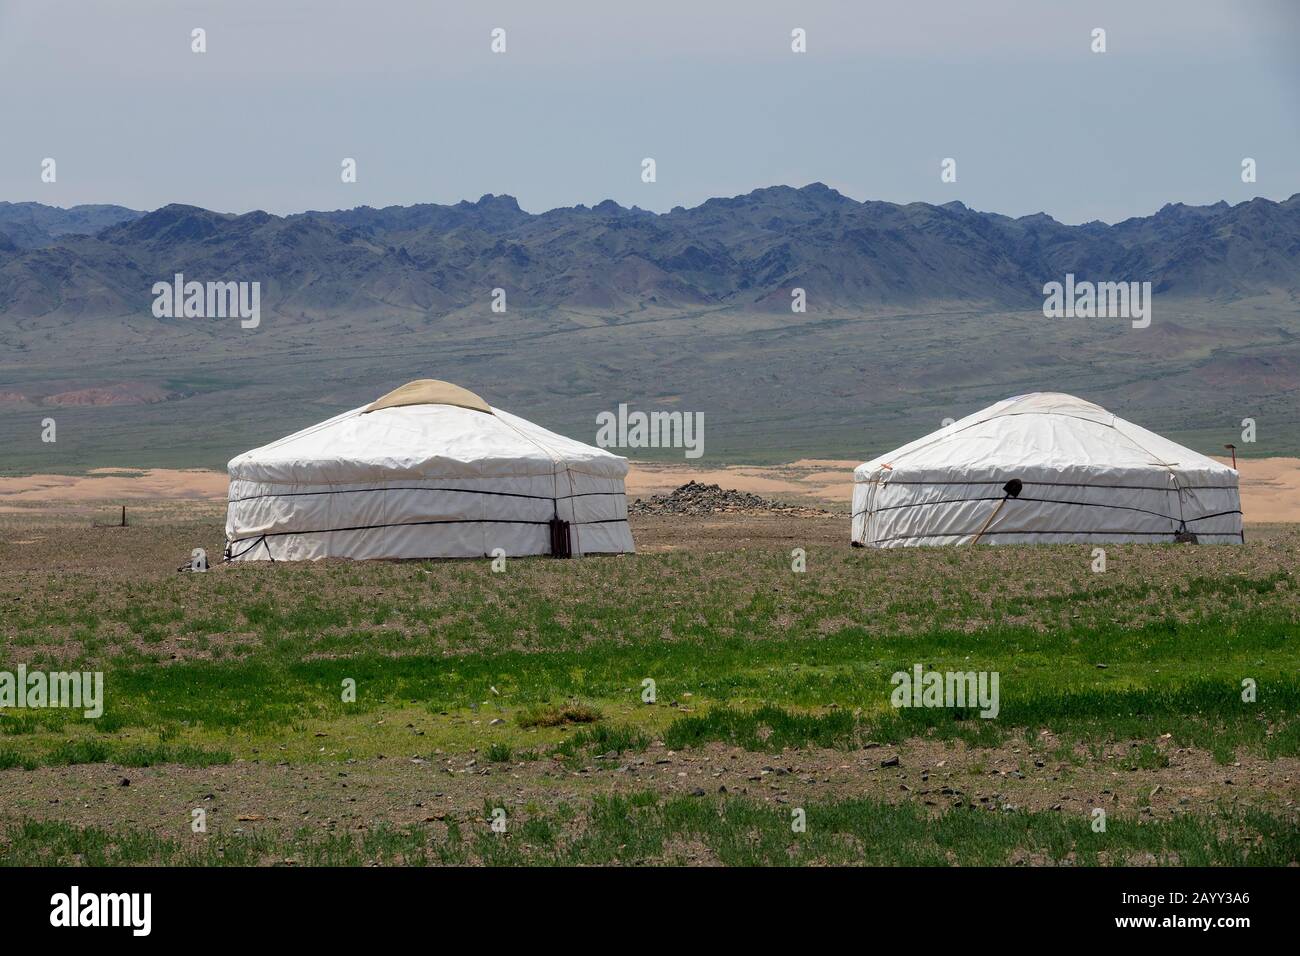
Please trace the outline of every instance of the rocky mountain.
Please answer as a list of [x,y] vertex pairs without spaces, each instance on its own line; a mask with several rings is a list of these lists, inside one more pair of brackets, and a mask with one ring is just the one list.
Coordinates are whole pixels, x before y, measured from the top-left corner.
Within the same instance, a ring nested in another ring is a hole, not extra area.
[[13,245],[22,249],[42,248],[53,244],[62,237],[73,235],[92,235],[109,226],[140,217],[145,213],[114,205],[80,205],[66,209],[33,202],[16,203],[0,202],[0,245],[0,249],[4,248],[6,238]]
[[[799,189],[776,187],[658,214],[609,202],[530,214],[508,196],[486,196],[476,202],[273,215],[261,211],[235,216],[177,204],[142,214],[115,207],[0,206],[0,471],[225,463],[231,456],[425,376],[456,381],[499,405],[584,441],[595,441],[597,415],[620,405],[700,412],[706,419],[704,461],[787,461],[807,456],[863,460],[1007,396],[1035,390],[1070,391],[1209,454],[1237,442],[1243,454],[1300,454],[1300,198],[1193,207],[1176,204],[1117,224],[1062,225],[1045,215],[1010,218],[949,204],[858,202],[817,184]],[[1046,318],[1041,288],[1069,272],[1080,280],[1153,282],[1155,320],[1140,330],[1126,319]],[[238,320],[154,317],[152,287],[179,272],[188,280],[260,282],[261,324],[246,330]],[[41,442],[40,422],[57,418],[58,444]],[[679,450],[624,450],[632,457],[682,458]],[[1240,436],[1247,417],[1257,423],[1258,442],[1248,448]],[[806,289],[807,312],[791,311],[793,288]],[[507,312],[491,308],[496,288],[506,290]]]
[[1215,300],[1300,291],[1300,194],[1278,204],[1261,198],[1233,206],[1167,206],[1154,215],[1114,224],[1062,225],[1044,214],[1015,218],[978,212],[960,204],[857,202],[819,183],[802,188],[774,187],[659,214],[606,202],[529,214],[509,196],[485,196],[478,201],[274,216],[260,211],[237,216],[174,204],[143,215],[114,205],[57,209],[32,203],[0,205],[0,316],[147,314],[152,284],[179,271],[196,280],[260,280],[265,309],[295,318],[401,312],[436,314],[487,301],[493,288],[505,288],[511,307],[622,312],[644,308],[736,307],[788,312],[791,288],[805,288],[811,309],[868,312],[926,307],[1029,308],[1042,303],[1042,285],[1072,271],[1079,280],[1150,281],[1158,294]]

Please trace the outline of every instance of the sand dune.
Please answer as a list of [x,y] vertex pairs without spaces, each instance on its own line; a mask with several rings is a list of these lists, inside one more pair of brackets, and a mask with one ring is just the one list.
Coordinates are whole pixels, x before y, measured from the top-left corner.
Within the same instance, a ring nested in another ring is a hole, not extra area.
[[92,469],[87,475],[56,475],[42,474],[18,477],[0,477],[0,510],[76,510],[77,506],[96,502],[168,499],[179,500],[225,499],[227,492],[226,473],[204,469],[150,469],[138,471],[112,468]]
[[1238,460],[1243,515],[1246,521],[1255,523],[1300,521],[1300,459],[1292,458],[1263,458]]
[[[149,469],[138,471],[99,468],[80,476],[46,475],[0,478],[0,511],[32,510],[73,511],[102,503],[148,500],[223,500],[228,488],[224,472],[199,469]],[[695,467],[679,464],[633,462],[626,486],[631,497],[643,497],[667,491],[692,480],[751,492],[796,503],[813,504],[848,511],[855,461],[805,459],[780,466],[752,466]],[[1247,523],[1300,522],[1300,458],[1266,458],[1239,460],[1243,509]]]

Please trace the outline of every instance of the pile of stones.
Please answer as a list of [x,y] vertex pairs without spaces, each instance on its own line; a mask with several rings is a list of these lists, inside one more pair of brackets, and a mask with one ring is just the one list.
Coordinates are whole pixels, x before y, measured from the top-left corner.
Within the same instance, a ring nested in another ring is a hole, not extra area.
[[704,484],[691,481],[668,494],[653,496],[647,499],[637,499],[628,506],[629,515],[664,515],[705,516],[723,513],[747,513],[760,512],[800,516],[826,514],[821,509],[809,508],[766,499],[754,494],[733,489],[723,489],[719,484]]

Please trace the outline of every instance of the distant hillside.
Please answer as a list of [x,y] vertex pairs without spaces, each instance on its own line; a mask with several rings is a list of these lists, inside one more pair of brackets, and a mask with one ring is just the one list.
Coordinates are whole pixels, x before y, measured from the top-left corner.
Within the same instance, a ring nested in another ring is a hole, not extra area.
[[[1151,217],[1067,227],[1042,214],[1014,219],[949,205],[858,203],[822,185],[770,188],[659,215],[606,202],[530,215],[508,196],[486,196],[476,202],[324,212],[229,215],[176,204],[143,215],[117,207],[0,206],[0,470],[72,470],[93,466],[210,465],[423,376],[457,381],[496,404],[585,441],[595,439],[595,415],[620,404],[706,413],[705,462],[870,457],[1009,395],[1041,389],[1069,391],[1210,454],[1235,441],[1244,455],[1300,453],[1300,199],[1164,208]],[[1044,319],[1042,287],[1071,271],[1080,279],[1153,282],[1155,320],[1141,331],[1123,319]],[[246,331],[234,320],[153,317],[151,285],[180,271],[190,280],[260,281],[261,325]],[[41,443],[39,423],[48,415],[58,421],[58,443]],[[1258,443],[1240,442],[1242,418],[1256,418]],[[806,289],[807,312],[792,313],[790,290]],[[491,310],[493,288],[505,289],[508,311]]]
[[1042,284],[1072,271],[1081,280],[1150,280],[1158,294],[1228,300],[1278,291],[1300,292],[1300,194],[1282,203],[1259,199],[1233,206],[1167,206],[1153,216],[1116,223],[1065,226],[1042,214],[1016,219],[974,211],[957,202],[942,205],[857,202],[819,183],[802,188],[773,187],[660,215],[607,202],[529,215],[509,196],[484,196],[479,202],[306,213],[281,218],[261,212],[233,216],[175,204],[144,215],[110,205],[57,210],[37,204],[0,205],[0,284],[0,316],[147,313],[152,282],[183,270],[190,278],[259,280],[265,309],[299,317],[403,311],[435,314],[486,300],[492,288],[505,288],[511,306],[623,311],[635,308],[739,307],[788,311],[791,288],[804,288],[814,309],[868,310],[959,304],[973,308],[1026,308],[1042,302]]
[[[107,227],[145,215],[145,213],[113,205],[80,205],[65,209],[32,202],[18,203],[0,202],[0,233],[20,249],[42,248],[53,244],[60,238],[71,235],[92,235]],[[0,239],[0,249],[4,240]]]

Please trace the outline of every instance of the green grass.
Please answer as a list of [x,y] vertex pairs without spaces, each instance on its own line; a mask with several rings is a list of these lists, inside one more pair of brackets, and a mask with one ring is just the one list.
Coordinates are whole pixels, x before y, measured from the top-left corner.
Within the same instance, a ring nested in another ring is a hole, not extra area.
[[[749,710],[722,707],[674,722],[663,734],[664,745],[677,750],[716,741],[755,751],[779,752],[787,748],[817,747],[851,749],[870,742],[898,744],[915,737],[960,740],[973,747],[994,747],[1019,730],[1049,729],[1069,747],[1069,742],[1125,741],[1169,734],[1177,745],[1210,751],[1220,763],[1230,763],[1239,747],[1273,759],[1300,754],[1300,721],[1295,716],[1298,696],[1293,686],[1279,692],[1274,707],[1260,709],[1242,703],[1231,687],[1205,682],[1166,691],[1138,691],[1033,697],[1004,708],[999,720],[984,720],[971,713],[942,709],[902,709],[869,716],[837,710],[826,713],[802,713],[768,705]],[[1156,769],[1169,765],[1168,757],[1146,743],[1125,762],[1126,769]]]
[[561,706],[549,706],[531,707],[517,715],[516,722],[521,728],[542,727],[557,727],[572,723],[590,723],[600,719],[600,712],[592,707],[580,704],[568,704]]
[[[791,833],[788,811],[740,796],[591,798],[648,761],[624,759],[653,746],[682,752],[717,744],[775,754],[889,744],[905,755],[911,738],[989,748],[1015,739],[1022,763],[1055,761],[1045,775],[1082,773],[1134,784],[1129,774],[1160,773],[1178,747],[1210,752],[1218,760],[1300,757],[1300,599],[1291,565],[1300,534],[1239,549],[1112,547],[1106,574],[1091,574],[1088,548],[1007,548],[879,554],[812,544],[807,574],[792,574],[782,549],[647,554],[624,560],[513,561],[506,575],[492,575],[483,562],[367,563],[227,568],[209,575],[124,573],[116,566],[49,574],[38,567],[0,577],[0,647],[30,668],[104,670],[104,716],[93,721],[72,710],[0,711],[0,773],[86,764],[216,766],[241,760],[256,764],[359,763],[356,776],[413,756],[457,766],[477,757],[476,772],[519,780],[507,835],[493,834],[481,818],[328,835],[318,830],[153,834],[42,823],[15,824],[0,841],[0,862],[243,864],[726,862],[730,863],[1282,863],[1296,859],[1294,814],[1276,788],[1251,799],[1261,813],[1202,803],[1173,818],[1112,818],[1107,834],[1093,834],[1083,813],[995,813],[954,807],[937,816],[911,796],[899,807],[830,798],[808,808],[808,833]],[[998,718],[981,720],[975,708],[892,708],[890,676],[920,664],[925,670],[996,671],[1001,680]],[[594,785],[571,806],[553,804],[555,780],[575,781],[572,770]],[[178,525],[178,565],[206,526]],[[125,536],[111,544],[157,556],[157,538]],[[995,761],[975,754],[966,771],[981,777]],[[1258,700],[1242,701],[1242,681],[1254,681]],[[0,542],[0,563],[14,558],[16,546]],[[656,685],[656,703],[641,698],[648,678]]]
[[586,764],[588,760],[606,757],[610,755],[619,756],[626,752],[641,752],[651,744],[651,738],[632,727],[615,727],[603,724],[589,728],[584,728],[554,748],[551,752],[565,758],[565,765],[572,768]]
[[1142,744],[1137,746],[1120,762],[1123,768],[1130,771],[1160,769],[1168,766],[1170,762],[1168,756],[1152,744]]
[[206,767],[231,763],[233,758],[231,752],[186,745],[172,747],[163,745],[128,745],[110,744],[91,739],[79,739],[57,743],[44,749],[30,749],[0,748],[0,770],[18,767],[29,770],[44,766],[65,766],[94,763],[110,763],[128,767],[144,767],[163,764],[173,764],[192,767]]
[[[179,760],[203,766],[209,752],[246,757],[256,742],[291,737],[308,723],[369,722],[369,715],[413,706],[431,715],[463,712],[488,702],[516,725],[493,728],[506,746],[525,745],[527,728],[557,729],[612,713],[636,732],[665,730],[674,747],[718,739],[754,749],[851,745],[853,741],[897,742],[912,736],[936,736],[992,746],[1019,728],[1046,729],[1081,740],[1151,739],[1168,732],[1182,745],[1207,749],[1226,762],[1240,746],[1272,758],[1300,755],[1300,644],[1290,612],[1281,609],[1240,618],[1156,622],[1137,629],[1116,625],[1044,631],[1023,627],[996,627],[963,634],[943,629],[917,634],[877,637],[850,626],[824,637],[698,638],[646,643],[595,643],[576,650],[463,654],[454,657],[394,656],[358,650],[349,657],[287,661],[266,650],[247,659],[155,664],[128,663],[107,672],[104,717],[91,722],[68,710],[2,720],[12,750],[47,764],[124,759],[124,732],[165,728],[190,749],[173,751]],[[1001,712],[995,720],[980,720],[973,709],[891,709],[889,676],[916,663],[935,669],[999,671]],[[665,703],[689,693],[695,714],[681,720]],[[641,680],[655,678],[661,704],[641,704]],[[1241,701],[1241,681],[1248,676],[1259,683],[1258,703]],[[345,704],[340,693],[345,679],[356,680],[357,701]],[[368,729],[381,753],[383,728]],[[50,750],[74,730],[79,739]],[[438,740],[454,747],[465,734]],[[358,754],[357,750],[339,750],[338,760]]]
[[[807,706],[873,706],[887,701],[889,675],[919,662],[928,668],[1000,671],[1003,723],[1013,715],[1032,720],[1046,713],[1077,717],[1240,709],[1240,679],[1249,676],[1261,682],[1260,705],[1294,705],[1300,689],[1294,664],[1300,659],[1300,643],[1289,615],[1150,625],[1136,631],[1121,627],[1068,629],[1053,633],[1003,627],[963,635],[943,630],[903,637],[870,637],[850,627],[824,638],[696,639],[646,645],[603,644],[571,651],[484,653],[449,658],[375,655],[360,649],[348,658],[285,662],[266,659],[125,667],[111,676],[106,715],[119,713],[134,724],[201,721],[212,726],[282,725],[297,717],[368,709],[408,700],[443,709],[463,708],[487,698],[489,686],[500,687],[501,704],[532,707],[568,697],[638,700],[640,679],[653,675],[662,701],[688,691],[715,699],[743,698]],[[339,689],[348,677],[358,683],[357,703],[341,703]],[[1106,672],[1096,670],[1095,660],[1110,661]]]
[[698,746],[711,741],[719,741],[743,747],[748,750],[778,752],[787,748],[825,747],[849,747],[858,743],[861,729],[853,714],[841,711],[818,715],[793,713],[782,708],[766,705],[751,711],[744,711],[723,707],[702,716],[685,717],[672,724],[664,734],[664,744],[672,750]]
[[[638,556],[634,561],[595,559],[555,568],[551,563],[516,560],[505,575],[492,575],[484,562],[338,567],[237,568],[206,575],[122,577],[83,573],[15,578],[12,593],[0,582],[6,612],[0,632],[8,645],[33,649],[31,666],[107,666],[169,662],[209,656],[286,664],[312,657],[336,657],[368,652],[393,656],[575,652],[599,643],[653,648],[666,641],[736,639],[752,642],[850,631],[882,640],[1020,626],[1043,633],[1141,630],[1216,618],[1241,621],[1272,611],[1300,612],[1297,590],[1282,549],[1234,550],[1232,567],[1209,575],[1190,553],[1170,547],[1115,546],[1109,550],[1111,571],[1091,575],[1087,550],[1062,546],[1035,550],[933,551],[885,556],[812,546],[807,575],[790,574],[788,554],[741,551],[717,555],[682,553]],[[212,532],[198,525],[176,531],[178,561]],[[1103,633],[1096,663],[1111,653],[1145,656],[1145,649],[1107,644]],[[0,542],[0,562],[10,557]]]
[[[1300,830],[1268,813],[1225,809],[1213,820],[1190,815],[1146,821],[1111,815],[1105,833],[1095,833],[1085,813],[993,811],[963,808],[932,815],[917,807],[854,798],[810,804],[804,808],[772,807],[747,798],[661,798],[648,794],[596,798],[584,814],[563,806],[550,813],[511,812],[505,834],[492,833],[487,823],[490,808],[504,803],[486,800],[484,818],[438,826],[376,827],[364,833],[329,834],[303,829],[293,833],[216,833],[180,840],[126,828],[110,831],[58,822],[26,821],[9,827],[0,838],[0,866],[116,865],[243,865],[275,863],[322,866],[357,866],[371,863],[398,864],[577,865],[715,863],[734,866],[840,864],[927,866],[957,865],[982,866],[1024,863],[1090,865],[1154,862],[1187,866],[1229,865],[1283,866],[1300,860]],[[806,831],[793,832],[794,809],[806,812]]]

